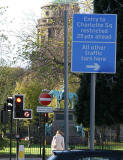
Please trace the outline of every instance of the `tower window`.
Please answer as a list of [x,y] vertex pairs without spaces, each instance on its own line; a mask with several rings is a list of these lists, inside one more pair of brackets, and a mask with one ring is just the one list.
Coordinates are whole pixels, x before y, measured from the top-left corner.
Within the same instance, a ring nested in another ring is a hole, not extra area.
[[51,28],[48,28],[48,38],[52,38],[52,32]]
[[41,21],[43,21],[45,24],[46,20],[45,19]]
[[49,11],[46,11],[46,15],[49,16]]

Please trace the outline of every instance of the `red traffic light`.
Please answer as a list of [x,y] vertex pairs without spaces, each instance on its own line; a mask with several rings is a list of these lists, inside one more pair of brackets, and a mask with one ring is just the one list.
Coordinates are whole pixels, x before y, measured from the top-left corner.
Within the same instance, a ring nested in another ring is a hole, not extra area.
[[17,96],[15,101],[18,103],[21,103],[22,102],[22,98],[18,97]]
[[45,122],[48,122],[48,113],[44,113]]
[[48,113],[44,113],[44,116],[47,117],[48,117]]

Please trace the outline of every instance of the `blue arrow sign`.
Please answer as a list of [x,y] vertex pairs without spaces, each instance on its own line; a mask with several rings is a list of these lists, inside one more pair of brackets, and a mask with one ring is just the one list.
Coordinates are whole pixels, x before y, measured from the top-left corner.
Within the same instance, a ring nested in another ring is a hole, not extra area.
[[72,61],[71,66],[72,72],[99,73],[115,73],[116,71],[116,28],[117,16],[112,14],[74,14],[73,17],[73,25],[72,46]]

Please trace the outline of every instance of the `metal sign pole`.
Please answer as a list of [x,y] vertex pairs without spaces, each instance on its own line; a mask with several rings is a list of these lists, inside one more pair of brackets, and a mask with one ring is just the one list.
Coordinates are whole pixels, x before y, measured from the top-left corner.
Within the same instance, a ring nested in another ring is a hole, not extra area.
[[39,113],[39,128],[40,126],[39,131],[40,143],[40,159],[41,157],[41,137],[42,139],[41,132],[41,113]]
[[64,135],[65,137],[65,148],[67,151],[68,147],[69,141],[68,126],[69,128],[68,123],[68,12],[66,8],[64,11],[64,91],[65,95],[64,100],[64,123],[65,129],[64,127],[65,131],[64,129],[65,135]]
[[18,125],[18,118],[16,121],[16,142],[17,140],[16,148],[17,146],[16,151],[16,160],[18,160],[19,147],[19,138]]
[[45,138],[46,140],[45,135],[45,113],[43,113],[43,119],[44,117],[43,121],[44,119],[43,126],[43,150],[42,155],[43,153],[42,157],[42,160],[45,160]]
[[10,160],[11,160],[12,156],[12,137],[13,129],[12,131],[13,125],[12,121],[13,119],[13,107],[12,105],[11,114],[11,119],[10,123],[11,121],[10,132]]
[[96,80],[96,75],[97,74],[93,73],[91,75],[91,82],[90,97],[90,149],[94,149],[94,145],[95,131],[95,94]]

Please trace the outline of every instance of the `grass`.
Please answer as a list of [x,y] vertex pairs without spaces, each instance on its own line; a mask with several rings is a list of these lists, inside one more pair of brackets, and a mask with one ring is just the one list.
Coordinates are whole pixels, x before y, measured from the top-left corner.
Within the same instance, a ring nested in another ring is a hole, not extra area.
[[[28,144],[28,143],[24,141],[19,144],[24,145],[24,151],[25,155],[40,155],[40,145],[38,144],[31,144],[31,146],[29,149]],[[96,145],[95,144],[95,149],[99,149],[114,150],[123,150],[123,143],[117,143],[111,142],[113,143],[107,143],[102,146]],[[88,149],[88,146],[80,145],[72,145],[71,144],[70,149]],[[10,153],[10,148],[8,147],[10,146],[6,147],[2,150],[0,150],[0,155],[5,154],[3,155],[8,154]],[[47,145],[45,149],[45,153],[48,158],[51,154],[51,149],[50,145]],[[13,142],[12,143],[12,154],[16,154],[16,141],[15,141]],[[41,155],[42,153],[42,147],[41,149]]]
[[[24,146],[24,152],[25,154],[34,155],[40,155],[40,145],[38,144],[31,144],[31,147],[28,147],[28,144],[23,143],[25,144],[23,144]],[[6,147],[2,150],[0,150],[0,155],[5,154],[9,154],[10,152],[10,147],[8,147],[10,146]],[[45,148],[45,152],[47,156],[50,156],[51,154],[51,150],[50,146],[48,146]],[[12,146],[12,154],[16,154],[16,144],[15,142]],[[42,146],[41,148],[41,153],[42,151]],[[20,144],[22,145],[22,143]]]

